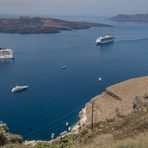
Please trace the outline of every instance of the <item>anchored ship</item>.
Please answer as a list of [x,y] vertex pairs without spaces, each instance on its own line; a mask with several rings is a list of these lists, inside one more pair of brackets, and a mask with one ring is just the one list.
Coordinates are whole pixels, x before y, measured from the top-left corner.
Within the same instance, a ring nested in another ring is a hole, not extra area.
[[11,90],[13,93],[22,91],[28,89],[28,86],[24,85],[17,85]]
[[13,50],[9,48],[0,48],[0,59],[13,59]]
[[101,36],[96,39],[96,44],[98,45],[110,43],[114,41],[114,37],[111,35],[104,35],[106,36]]

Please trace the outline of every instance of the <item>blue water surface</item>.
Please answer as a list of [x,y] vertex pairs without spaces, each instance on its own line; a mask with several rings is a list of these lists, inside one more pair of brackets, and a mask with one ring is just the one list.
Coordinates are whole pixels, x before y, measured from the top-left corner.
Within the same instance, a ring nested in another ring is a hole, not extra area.
[[[30,35],[8,34],[0,33],[0,46],[12,48],[14,50],[15,58],[14,60],[0,61],[0,120],[7,123],[12,133],[21,134],[26,139],[39,139],[48,140],[53,132],[58,136],[62,131],[66,130],[65,124],[68,120],[71,126],[78,120],[78,113],[92,97],[104,91],[106,87],[119,82],[130,78],[148,75],[148,23],[122,22],[113,22],[106,20],[102,20],[102,22],[111,24],[115,27],[109,28],[94,28],[82,30],[64,31],[58,34],[36,34]],[[104,46],[96,46],[95,41],[97,36],[106,34],[111,33],[115,38],[115,43]],[[11,89],[17,84],[23,83],[24,81],[30,88],[26,91],[15,94],[11,94]],[[78,20],[91,21],[100,22],[100,18],[95,17],[93,18],[75,18],[73,19]],[[97,78],[101,76],[102,78],[101,84],[97,82]],[[66,65],[68,69],[62,70],[62,65]]]

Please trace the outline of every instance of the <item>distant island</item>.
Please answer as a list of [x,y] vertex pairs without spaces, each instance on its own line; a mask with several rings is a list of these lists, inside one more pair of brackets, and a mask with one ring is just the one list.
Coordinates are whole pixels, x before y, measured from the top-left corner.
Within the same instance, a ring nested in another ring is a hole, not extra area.
[[87,29],[93,27],[112,27],[111,25],[98,23],[82,22],[67,21],[53,18],[41,17],[18,17],[16,18],[0,18],[0,32],[3,33],[11,33],[28,34],[32,34],[49,33],[58,33],[64,30],[70,30],[83,29]]
[[144,22],[148,22],[148,14],[141,14],[129,15],[121,14],[110,18],[110,20],[117,21],[131,21]]

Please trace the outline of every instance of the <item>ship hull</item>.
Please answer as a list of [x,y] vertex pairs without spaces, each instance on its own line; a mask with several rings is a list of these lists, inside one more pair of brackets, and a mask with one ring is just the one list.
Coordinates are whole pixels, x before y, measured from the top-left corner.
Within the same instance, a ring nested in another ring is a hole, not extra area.
[[13,59],[14,58],[13,55],[0,55],[0,59]]
[[18,87],[14,87],[11,91],[14,93],[15,93],[29,89],[28,88],[28,86],[24,86],[17,88]]
[[13,53],[12,49],[6,48],[0,48],[0,59],[13,59],[14,57],[13,58]]
[[114,37],[110,35],[104,35],[106,36],[101,36],[96,39],[96,44],[99,45],[111,43],[114,41]]
[[96,41],[96,44],[99,45],[107,44],[112,43],[114,42],[113,38],[112,40],[99,41]]

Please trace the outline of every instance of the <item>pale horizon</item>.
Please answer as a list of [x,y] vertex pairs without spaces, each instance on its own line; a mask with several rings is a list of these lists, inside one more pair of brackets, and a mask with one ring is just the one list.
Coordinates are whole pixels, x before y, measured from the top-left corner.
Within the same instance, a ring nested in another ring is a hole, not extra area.
[[54,15],[81,16],[112,16],[120,14],[133,14],[144,13],[148,13],[148,1],[146,0],[134,0],[136,1],[122,0],[78,0],[73,1],[71,0],[56,0],[52,1],[46,0],[1,0],[0,3],[0,14],[3,15],[35,15],[33,16],[42,15],[50,15],[50,16]]

